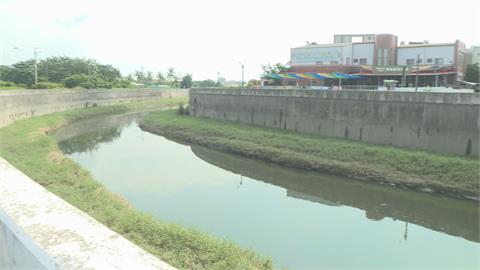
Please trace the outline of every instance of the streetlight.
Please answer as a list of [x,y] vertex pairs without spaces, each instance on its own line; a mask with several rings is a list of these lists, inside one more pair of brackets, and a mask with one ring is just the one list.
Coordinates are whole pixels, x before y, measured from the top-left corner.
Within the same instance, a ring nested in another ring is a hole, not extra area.
[[243,63],[239,61],[238,63],[241,65],[242,72],[242,76],[241,87],[245,86],[244,85],[244,65]]
[[419,91],[418,90],[418,79],[419,65],[420,61],[419,54],[417,54],[416,63],[416,69],[415,84],[415,92]]
[[34,57],[34,83],[37,84],[38,84],[38,76],[37,59],[37,55],[39,51],[39,48],[38,47],[34,47],[33,49]]
[[[4,49],[6,50],[2,50],[2,62],[6,59],[6,51],[8,50]],[[10,49],[14,50],[19,50],[19,47],[15,46]],[[6,67],[7,65],[6,60],[5,63],[3,63]],[[2,63],[0,62],[0,67]],[[0,79],[1,81],[1,77],[0,75]],[[1,73],[1,69],[0,71]]]
[[[6,59],[7,49],[3,49],[5,50],[2,50],[2,62],[5,61],[5,63],[3,63],[3,65],[7,65],[6,62]],[[10,49],[12,50],[19,50],[19,47],[15,46]]]

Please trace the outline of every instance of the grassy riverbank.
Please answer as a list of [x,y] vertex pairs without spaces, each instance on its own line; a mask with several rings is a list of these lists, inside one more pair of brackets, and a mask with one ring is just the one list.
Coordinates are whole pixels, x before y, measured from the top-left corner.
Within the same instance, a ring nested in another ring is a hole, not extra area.
[[141,125],[143,129],[171,138],[249,157],[263,160],[290,167],[331,173],[361,179],[383,182],[416,189],[429,190],[456,196],[479,197],[479,175],[480,163],[479,159],[457,157],[391,147],[374,145],[343,140],[296,133],[288,131],[251,126],[233,122],[221,121],[177,115],[174,110],[152,113],[144,119]]
[[91,108],[53,114],[19,121],[6,127],[0,129],[0,156],[7,160],[13,165],[46,188],[107,226],[158,257],[178,268],[185,269],[272,269],[270,260],[261,258],[251,251],[240,248],[230,242],[217,239],[198,231],[172,224],[162,222],[149,215],[138,212],[119,196],[111,193],[103,186],[92,178],[91,174],[76,163],[63,155],[54,139],[50,134],[57,128],[82,119],[97,116],[124,113],[130,111],[166,107],[186,101],[186,98],[175,98],[166,100],[140,103],[130,103],[122,105]]

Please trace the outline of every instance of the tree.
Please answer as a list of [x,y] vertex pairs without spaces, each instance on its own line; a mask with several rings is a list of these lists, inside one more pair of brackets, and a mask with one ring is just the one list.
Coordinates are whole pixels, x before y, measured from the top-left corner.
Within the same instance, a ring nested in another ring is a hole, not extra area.
[[181,88],[190,88],[192,87],[192,83],[193,83],[191,74],[186,74],[188,75],[183,76],[181,83]]
[[206,80],[196,82],[196,85],[199,87],[214,87],[216,86],[216,82],[210,79]]
[[169,68],[168,69],[166,78],[170,85],[171,86],[175,86],[178,80],[175,69],[171,67]]
[[[97,82],[92,85],[101,85],[106,87],[113,82],[121,78],[119,70],[109,65],[102,65],[91,59],[74,58],[64,57],[50,57],[39,61],[37,65],[39,82],[48,82],[57,84],[64,83],[66,79],[76,75],[81,76],[83,75],[91,77],[91,82]],[[29,87],[34,84],[34,60],[32,59],[13,64],[12,67],[6,67],[2,66],[0,72],[1,79],[7,81],[25,85]],[[37,85],[36,87],[41,87]]]
[[111,82],[121,79],[121,74],[119,70],[115,68],[110,65],[104,65],[96,64],[95,69],[95,74],[99,75],[104,81]]
[[154,80],[153,77],[153,73],[150,71],[149,70],[146,74],[144,81],[145,84],[152,84]]
[[158,72],[157,73],[156,79],[157,77],[157,83],[161,83],[165,82],[165,78],[162,72],[160,71]]
[[59,57],[52,57],[39,61],[38,68],[39,77],[44,77],[47,81],[61,83],[69,76],[83,74],[91,76],[95,76],[106,82],[113,82],[121,77],[120,71],[110,65],[105,65],[97,63],[96,60],[79,58]]
[[480,81],[480,71],[479,64],[477,63],[475,64],[473,64],[467,65],[465,75],[464,80],[470,82],[479,83]]
[[79,75],[74,75],[67,77],[64,81],[64,83],[65,87],[70,88],[74,88],[80,86],[80,84],[88,82],[89,78],[88,75],[82,74],[77,74]]
[[142,69],[142,71],[137,71],[139,70],[135,71],[135,77],[137,82],[141,82],[143,83],[145,79],[145,74]]
[[277,63],[272,66],[271,64],[263,65],[262,64],[263,75],[262,73],[262,78],[268,78],[272,80],[274,85],[278,85],[281,84],[281,79],[273,78],[271,78],[272,73],[273,74],[277,74],[285,71],[289,68],[285,66],[280,63]]
[[108,88],[108,89],[112,88],[112,83],[108,82],[105,81],[101,78],[95,75],[76,74],[66,78],[64,82],[65,87],[70,88],[80,87],[88,89],[99,88]]
[[16,84],[23,84],[29,86],[33,85],[34,83],[34,61],[32,60],[26,60],[28,61],[24,61],[13,64],[12,68],[7,69],[4,75],[2,75],[3,79],[3,80],[12,82]]
[[248,87],[260,86],[261,81],[260,83],[260,81],[255,79],[252,79],[248,81],[247,86]]

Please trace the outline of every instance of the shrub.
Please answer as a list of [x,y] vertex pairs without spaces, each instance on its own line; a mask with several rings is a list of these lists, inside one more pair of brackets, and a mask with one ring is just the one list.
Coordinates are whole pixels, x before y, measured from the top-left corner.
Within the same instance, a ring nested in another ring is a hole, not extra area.
[[184,109],[183,104],[179,104],[179,106],[177,112],[178,115],[184,115],[185,111],[185,107]]
[[4,81],[0,81],[0,87],[10,87],[15,86],[15,84],[11,82]]
[[80,75],[73,75],[65,79],[64,83],[65,87],[70,88],[79,87],[88,89],[101,88],[105,88],[110,89],[112,88],[112,84],[103,80],[96,76],[91,76],[83,74],[78,74]]
[[84,74],[76,74],[78,75],[74,75],[67,77],[64,81],[64,83],[65,87],[70,88],[78,87],[79,86],[83,83],[85,83],[89,80],[89,76],[88,76]]
[[128,88],[132,87],[132,85],[130,81],[126,79],[118,79],[120,80],[116,80],[113,84],[113,87],[118,88]]
[[34,84],[32,85],[27,88],[34,89],[48,89],[63,88],[63,85],[61,84],[49,82],[40,82],[36,84]]

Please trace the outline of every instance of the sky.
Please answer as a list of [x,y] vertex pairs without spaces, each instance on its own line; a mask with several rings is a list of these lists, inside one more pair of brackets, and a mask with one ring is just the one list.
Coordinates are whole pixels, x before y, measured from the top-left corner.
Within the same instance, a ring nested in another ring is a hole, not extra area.
[[262,64],[285,63],[289,61],[290,48],[305,45],[307,41],[321,43],[333,43],[333,34],[368,33],[392,33],[397,35],[399,41],[454,42],[457,38],[469,45],[480,45],[480,1],[464,0],[447,1],[413,0],[345,0],[341,1],[301,0],[239,0],[235,1],[223,0],[124,0],[0,0],[0,65],[13,63],[33,57],[33,47],[39,47],[39,58],[54,56],[64,56],[89,58],[118,67],[124,76],[137,70],[165,71],[171,66],[183,74],[191,73],[194,79],[216,79],[219,74],[228,80],[241,80],[241,63],[245,69],[245,80],[259,78]]

